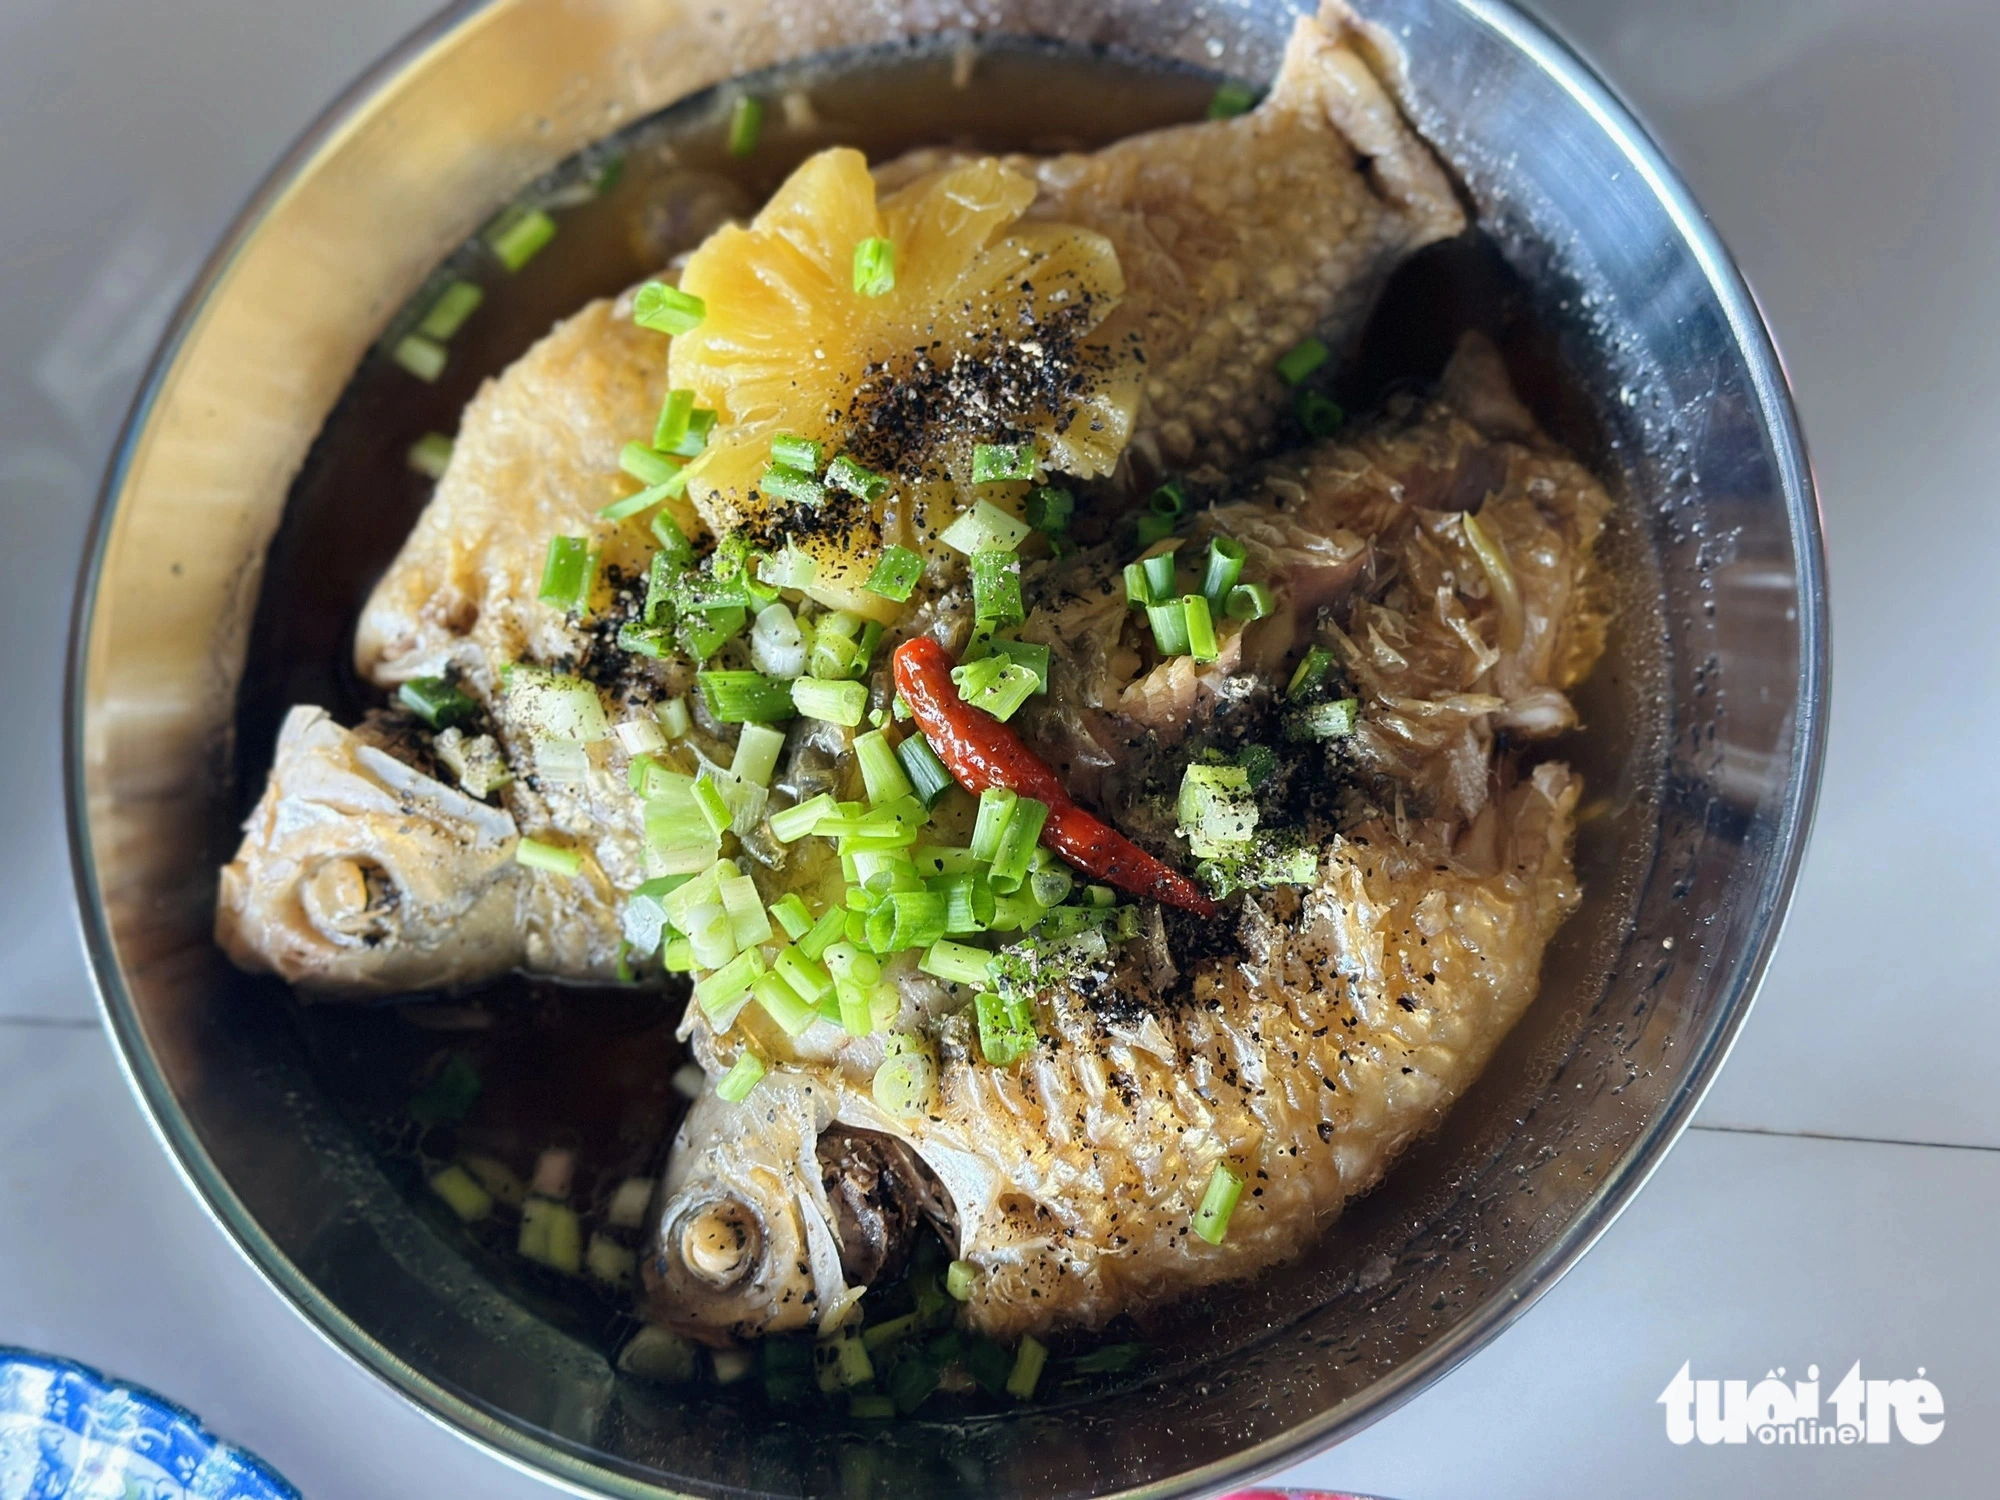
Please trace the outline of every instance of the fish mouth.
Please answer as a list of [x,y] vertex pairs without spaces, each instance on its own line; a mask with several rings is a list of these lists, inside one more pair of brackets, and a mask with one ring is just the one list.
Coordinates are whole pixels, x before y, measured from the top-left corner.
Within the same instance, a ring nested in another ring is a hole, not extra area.
[[668,1227],[663,1241],[689,1277],[715,1291],[731,1289],[749,1278],[759,1262],[763,1239],[761,1223],[749,1205],[735,1198],[716,1198],[689,1205]]
[[895,1278],[906,1267],[924,1222],[934,1224],[949,1246],[957,1242],[956,1216],[937,1177],[914,1149],[894,1137],[875,1131],[836,1125],[820,1134],[815,1146],[844,1277],[853,1286],[871,1286]]

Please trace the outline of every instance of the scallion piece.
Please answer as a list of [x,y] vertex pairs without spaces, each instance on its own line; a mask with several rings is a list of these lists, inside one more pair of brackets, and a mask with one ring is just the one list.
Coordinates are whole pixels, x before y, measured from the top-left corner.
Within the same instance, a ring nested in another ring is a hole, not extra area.
[[1225,604],[1225,613],[1230,618],[1248,622],[1265,618],[1274,612],[1276,603],[1272,590],[1264,583],[1240,584],[1229,590]]
[[[1042,684],[1033,668],[1018,664],[998,655],[982,659],[953,670],[954,679],[961,683],[961,692],[967,704],[1005,722],[1031,697],[1041,690]],[[959,678],[961,672],[967,673],[967,677]]]
[[1033,870],[1029,878],[1030,894],[1037,905],[1044,907],[1058,906],[1067,899],[1074,886],[1074,878],[1068,870],[1059,864],[1044,868]]
[[1231,589],[1236,586],[1243,572],[1247,555],[1242,543],[1230,537],[1216,534],[1211,540],[1209,554],[1200,590],[1213,607],[1222,608]]
[[1030,862],[1049,813],[1047,805],[1033,798],[1020,796],[996,843],[987,880],[995,895],[1004,895],[1019,890],[1026,879]]
[[518,840],[515,852],[515,862],[524,867],[572,877],[581,872],[583,855],[578,850],[556,846],[525,836]]
[[1144,607],[1152,602],[1153,598],[1144,563],[1136,561],[1123,566],[1123,583],[1128,605],[1137,608]]
[[1181,603],[1184,614],[1189,654],[1198,662],[1204,663],[1216,661],[1220,655],[1220,647],[1214,626],[1208,598],[1198,593],[1183,596]]
[[1358,718],[1359,699],[1350,697],[1306,706],[1289,715],[1286,724],[1287,737],[1297,739],[1326,739],[1346,737],[1354,732]]
[[648,620],[652,621],[654,607],[660,599],[667,597],[671,586],[683,572],[694,565],[695,558],[692,544],[671,515],[663,513],[655,516],[649,524],[649,528],[662,549],[653,559],[649,576],[647,604]]
[[938,799],[953,783],[953,778],[922,733],[912,733],[896,745],[895,752],[910,783],[914,795],[927,810],[935,806]]
[[722,723],[772,722],[790,718],[802,710],[795,706],[792,685],[786,681],[753,671],[700,670],[696,675],[699,688],[710,713]]
[[956,1301],[964,1302],[969,1300],[975,1287],[979,1269],[972,1263],[961,1259],[954,1259],[947,1266],[944,1284],[947,1295]]
[[579,612],[586,602],[592,583],[593,561],[588,538],[556,536],[550,539],[538,595],[539,601],[570,613]]
[[764,494],[791,504],[818,506],[824,502],[826,495],[825,484],[808,471],[774,463],[765,469],[759,481],[759,489]]
[[1024,998],[1010,999],[994,992],[981,992],[975,996],[975,1008],[982,1058],[989,1066],[1002,1067],[1009,1066],[1027,1053],[1036,1041],[1029,1004]]
[[1296,701],[1314,689],[1324,680],[1333,664],[1333,654],[1326,648],[1316,645],[1311,647],[1299,663],[1287,686],[1286,698]]
[[412,470],[434,481],[441,479],[448,468],[454,449],[453,439],[437,432],[428,432],[407,451],[406,462]]
[[845,929],[845,913],[837,906],[822,915],[808,934],[797,942],[798,950],[804,955],[817,959],[824,955],[828,948],[839,940]]
[[870,591],[896,602],[907,602],[923,572],[925,563],[920,555],[897,544],[885,548],[864,586]]
[[1027,480],[1034,478],[1036,455],[1033,443],[1013,444],[975,444],[972,458],[972,481],[977,484]]
[[478,706],[475,701],[446,679],[439,677],[424,677],[408,680],[398,686],[398,701],[435,729],[447,728],[474,713]]
[[1230,1219],[1241,1195],[1244,1183],[1242,1176],[1226,1164],[1218,1162],[1213,1169],[1201,1201],[1192,1218],[1191,1226],[1195,1234],[1212,1245],[1219,1245],[1225,1237]]
[[772,966],[801,997],[809,1003],[816,1003],[833,992],[833,979],[826,967],[803,952],[796,946],[781,949]]
[[1177,518],[1184,514],[1187,508],[1187,496],[1184,488],[1179,481],[1169,481],[1156,488],[1149,499],[1149,509],[1153,514],[1170,518]]
[[753,996],[765,1014],[789,1036],[800,1036],[820,1017],[816,1007],[802,999],[785,980],[775,973],[766,972],[753,985]]
[[886,951],[897,952],[912,948],[926,948],[943,939],[946,920],[946,901],[942,895],[924,890],[893,890],[888,897],[889,908],[893,913],[893,922]]
[[729,829],[733,816],[727,801],[715,781],[705,774],[695,781],[692,791],[694,801],[712,833],[717,839]]
[[972,858],[990,864],[998,851],[1001,837],[1019,802],[1019,794],[1005,787],[990,787],[980,794],[974,829],[970,845]]
[[1047,1349],[1031,1335],[1024,1335],[1017,1351],[1015,1361],[1006,1383],[1006,1391],[1018,1400],[1028,1400],[1033,1396],[1047,1360]]
[[789,939],[795,942],[811,930],[813,923],[810,913],[802,897],[797,892],[788,892],[769,906],[770,913]]
[[828,793],[822,793],[795,805],[772,814],[769,819],[769,826],[773,836],[783,843],[791,843],[812,833],[820,818],[836,809],[835,799]]
[[688,389],[670,389],[663,399],[651,447],[661,454],[677,456],[677,450],[688,435],[695,397],[693,391]]
[[487,229],[484,236],[488,248],[509,273],[518,272],[552,240],[558,230],[555,221],[542,209],[516,206],[501,214]]
[[989,929],[994,915],[994,897],[984,876],[973,871],[935,876],[927,884],[945,900],[945,934],[952,937],[972,935]]
[[600,519],[611,521],[623,520],[649,509],[668,498],[677,496],[684,492],[686,481],[685,470],[677,470],[673,477],[662,483],[649,486],[599,509],[597,513]]
[[988,500],[978,500],[969,511],[960,514],[940,535],[940,541],[969,556],[981,550],[1017,548],[1033,529]]
[[859,726],[865,713],[868,691],[865,684],[853,681],[801,677],[790,684],[791,699],[798,713],[804,716],[849,727]]
[[746,94],[737,97],[733,104],[727,138],[727,148],[730,155],[739,159],[746,158],[754,153],[760,140],[766,109],[760,98]]
[[1147,606],[1148,621],[1158,650],[1162,656],[1187,654],[1190,646],[1187,613],[1180,600]]
[[734,1103],[743,1101],[766,1073],[766,1066],[755,1053],[746,1048],[738,1057],[729,1070],[716,1084],[716,1094],[723,1100]]
[[647,487],[663,485],[675,478],[684,467],[681,462],[644,444],[635,441],[624,444],[619,457],[619,469]]
[[[705,661],[712,656],[729,640],[742,631],[748,619],[747,610],[741,606],[727,606],[718,608],[690,610],[680,616],[676,622],[677,636],[685,653],[698,662]],[[789,717],[789,713],[783,714],[772,713],[764,716],[768,718]]]
[[859,295],[872,298],[883,296],[894,288],[896,281],[896,251],[893,241],[880,237],[869,237],[857,243],[853,252],[851,272],[853,290]]
[[1230,79],[1219,85],[1208,106],[1207,119],[1222,120],[1242,115],[1254,108],[1258,100],[1258,92],[1252,85]]
[[1141,566],[1144,571],[1148,593],[1148,603],[1166,603],[1177,593],[1176,576],[1177,557],[1175,551],[1167,551],[1142,559]]
[[971,571],[975,621],[983,625],[1003,625],[1021,623],[1025,618],[1020,586],[1020,565],[1018,553],[1010,550],[985,549],[971,555]]
[[1135,522],[1135,541],[1140,548],[1150,547],[1172,535],[1176,523],[1175,518],[1160,515],[1149,510],[1138,515]]
[[399,340],[392,350],[392,359],[405,370],[426,383],[434,383],[444,371],[448,356],[444,345],[417,333],[412,333]]
[[770,452],[773,464],[805,473],[809,477],[817,473],[821,467],[823,446],[818,440],[803,438],[786,432],[772,437]]
[[940,937],[929,946],[918,965],[923,971],[948,982],[981,985],[988,983],[995,956],[987,950]]
[[1050,648],[1045,644],[998,638],[986,642],[986,652],[993,656],[1005,658],[1010,663],[1027,668],[1035,673],[1038,684],[1036,693],[1045,693],[1047,689],[1050,657]]
[[594,743],[610,736],[611,730],[596,688],[587,680],[523,663],[505,669],[502,679],[508,709],[537,739]]
[[1059,533],[1067,528],[1074,511],[1074,496],[1062,487],[1043,485],[1029,492],[1024,518],[1032,528],[1047,533]]
[[648,281],[635,294],[633,318],[639,326],[671,335],[684,334],[699,326],[706,316],[706,303],[698,297],[657,281]]
[[1199,857],[1213,857],[1227,852],[1230,847],[1245,845],[1257,828],[1260,813],[1250,792],[1250,772],[1241,765],[1194,763],[1185,769],[1176,804],[1181,830]]
[[717,1018],[729,1013],[732,1005],[750,995],[757,980],[766,971],[760,949],[752,947],[741,951],[694,986],[694,997],[705,1013],[722,1029],[726,1029]]
[[1296,394],[1294,404],[1296,418],[1307,437],[1315,440],[1327,438],[1338,432],[1345,422],[1345,413],[1342,407],[1320,392],[1310,388],[1301,388]]
[[1278,360],[1276,368],[1279,375],[1289,385],[1298,386],[1328,361],[1330,354],[1328,346],[1317,337],[1309,336],[1296,345]]
[[730,769],[732,775],[746,783],[761,787],[768,786],[785,743],[785,733],[763,723],[745,723],[739,734]]
[[691,719],[684,697],[675,697],[656,704],[654,708],[655,717],[659,720],[663,731],[669,739],[679,738],[685,735],[691,726]]
[[835,457],[826,468],[825,477],[828,483],[871,504],[879,501],[887,495],[891,486],[888,478],[866,468],[849,455],[842,454]]
[[485,293],[477,284],[461,279],[454,279],[438,295],[417,325],[417,332],[431,339],[448,342],[483,301]]
[[[695,408],[689,413],[686,431],[670,450],[676,457],[689,458],[697,456],[705,449],[707,441],[718,420],[717,414],[713,409]],[[666,447],[656,442],[655,447]]]
[[874,730],[856,737],[852,748],[861,770],[868,801],[877,806],[900,798],[914,796],[915,788],[884,731]]

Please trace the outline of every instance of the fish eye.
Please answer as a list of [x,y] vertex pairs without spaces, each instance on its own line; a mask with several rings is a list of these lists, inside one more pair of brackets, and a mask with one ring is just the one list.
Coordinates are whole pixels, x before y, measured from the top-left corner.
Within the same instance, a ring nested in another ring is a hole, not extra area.
[[755,1263],[761,1246],[761,1231],[748,1206],[731,1199],[701,1204],[684,1216],[668,1242],[675,1248],[684,1267],[692,1275],[717,1288],[727,1288],[746,1278]]

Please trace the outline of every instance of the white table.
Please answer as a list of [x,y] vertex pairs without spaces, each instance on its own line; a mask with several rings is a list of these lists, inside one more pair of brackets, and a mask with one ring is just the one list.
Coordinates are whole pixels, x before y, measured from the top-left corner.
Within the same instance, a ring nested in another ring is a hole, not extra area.
[[[1544,9],[1607,71],[1655,128],[1744,263],[1791,362],[1823,488],[1836,599],[1835,718],[1822,815],[1791,923],[1754,1018],[1699,1122],[1633,1207],[1571,1275],[1493,1345],[1376,1427],[1290,1476],[1404,1497],[1989,1494],[2000,1459],[2000,1362],[1991,1240],[2000,1223],[2000,1115],[1991,1078],[2000,1038],[1994,979],[2000,665],[1993,596],[2000,569],[1992,475],[2000,468],[2000,85],[2000,6],[1970,0],[1545,0]],[[314,1500],[548,1496],[555,1493],[426,1421],[320,1341],[238,1258],[178,1183],[118,1077],[77,950],[60,825],[57,763],[59,654],[74,560],[104,455],[155,335],[216,229],[319,104],[423,14],[428,0],[173,0],[0,0],[0,642],[0,787],[0,1338],[78,1357],[168,1392],[290,1474]],[[1944,1393],[1947,1426],[1938,1442],[1827,1449],[1670,1445],[1656,1397],[1686,1360],[1696,1376],[1748,1379],[1818,1363],[1827,1391],[1857,1358],[1870,1378],[1910,1377],[1921,1365]]]

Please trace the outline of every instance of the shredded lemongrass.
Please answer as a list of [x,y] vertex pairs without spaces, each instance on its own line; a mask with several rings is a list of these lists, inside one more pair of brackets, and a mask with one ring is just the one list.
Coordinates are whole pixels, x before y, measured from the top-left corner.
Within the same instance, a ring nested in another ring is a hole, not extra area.
[[639,326],[671,335],[685,334],[700,326],[706,315],[706,304],[701,298],[658,281],[649,281],[640,287],[634,298],[633,319]]
[[518,840],[515,851],[515,863],[525,867],[570,877],[580,874],[582,866],[582,854],[578,850],[556,846],[525,836]]
[[894,288],[896,281],[896,251],[892,241],[881,237],[869,237],[856,244],[852,259],[852,287],[858,295],[873,298],[883,296]]
[[766,1066],[756,1054],[746,1048],[738,1057],[729,1070],[716,1084],[716,1093],[723,1100],[733,1103],[742,1102],[766,1073]]
[[1212,1245],[1219,1245],[1225,1237],[1231,1217],[1240,1197],[1244,1183],[1242,1176],[1225,1163],[1218,1162],[1212,1171],[1202,1198],[1192,1217],[1191,1228],[1196,1235]]
[[752,95],[744,94],[737,97],[733,104],[727,138],[727,148],[730,155],[739,159],[746,158],[754,153],[760,140],[765,116],[765,107],[762,100]]
[[1331,352],[1328,347],[1320,338],[1309,336],[1296,345],[1279,359],[1276,367],[1279,375],[1289,385],[1298,386],[1328,361]]

